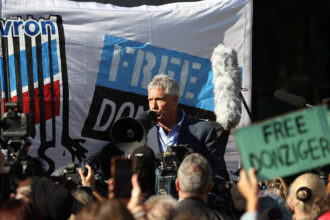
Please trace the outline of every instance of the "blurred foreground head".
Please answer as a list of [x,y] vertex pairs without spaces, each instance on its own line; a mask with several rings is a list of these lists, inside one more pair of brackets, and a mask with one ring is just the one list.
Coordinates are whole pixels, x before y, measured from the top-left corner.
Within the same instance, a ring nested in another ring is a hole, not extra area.
[[313,202],[314,202],[316,198],[320,197],[326,194],[326,189],[324,184],[317,175],[309,173],[305,173],[296,178],[290,187],[289,195],[287,201],[290,207],[294,211],[296,219],[303,217],[307,217],[311,214]]
[[145,204],[147,211],[147,216],[148,220],[168,220],[173,218],[173,217],[177,215],[178,211],[178,201],[171,196],[169,195],[152,195],[145,203]]
[[0,210],[0,220],[27,220],[32,219],[37,220],[41,220],[43,219],[39,211],[32,201],[24,199],[10,199],[3,203],[3,204]]
[[149,197],[155,193],[155,179],[156,159],[154,153],[150,148],[142,146],[143,147],[138,147],[132,152],[132,156],[134,171],[138,176],[138,180],[142,191],[143,197],[144,199],[148,199]]
[[92,220],[96,219],[101,220],[115,219],[118,220],[134,220],[133,216],[132,215],[123,203],[122,204],[119,200],[113,199],[109,200],[106,200],[102,202],[96,202],[92,203],[81,210],[75,218],[75,220]]

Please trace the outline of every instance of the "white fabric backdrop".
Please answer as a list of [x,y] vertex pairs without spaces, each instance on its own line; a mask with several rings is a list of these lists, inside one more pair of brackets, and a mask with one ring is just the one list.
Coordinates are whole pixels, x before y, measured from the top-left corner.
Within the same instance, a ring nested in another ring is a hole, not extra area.
[[[102,71],[100,67],[100,61],[104,50],[105,36],[114,36],[126,42],[138,42],[146,48],[151,48],[152,53],[156,54],[156,60],[160,59],[157,53],[163,50],[174,56],[181,56],[187,59],[198,59],[208,62],[214,48],[221,43],[234,48],[238,53],[238,59],[239,65],[242,69],[242,87],[248,90],[242,93],[249,105],[251,101],[251,75],[252,47],[251,43],[252,23],[252,1],[244,0],[225,0],[219,1],[207,0],[198,2],[176,3],[158,6],[144,6],[128,8],[96,3],[81,3],[62,0],[2,0],[1,10],[2,26],[2,35],[5,27],[5,19],[10,18],[14,20],[19,17],[26,20],[30,14],[35,19],[43,18],[48,19],[50,15],[60,15],[62,19],[65,38],[65,47],[68,79],[69,99],[69,131],[71,138],[80,140],[83,127],[90,110],[97,83],[98,77]],[[56,133],[55,146],[46,150],[45,155],[55,161],[56,168],[66,165],[71,161],[72,156],[61,144],[63,121],[63,92],[62,73],[59,78],[61,87],[60,100],[60,111],[56,119]],[[95,138],[83,137],[86,141],[80,145],[88,150],[87,157],[109,142]],[[30,150],[31,156],[36,156],[40,145],[39,123],[36,127],[37,131]],[[46,140],[51,139],[51,133],[52,120],[46,120]],[[249,124],[249,118],[244,110],[239,127]],[[146,95],[146,89],[139,87],[136,93]],[[238,163],[237,154],[233,153],[234,158]],[[117,89],[112,83],[109,87]],[[126,91],[135,92],[134,88]],[[133,74],[121,72],[118,74]],[[233,145],[230,140],[229,145]]]

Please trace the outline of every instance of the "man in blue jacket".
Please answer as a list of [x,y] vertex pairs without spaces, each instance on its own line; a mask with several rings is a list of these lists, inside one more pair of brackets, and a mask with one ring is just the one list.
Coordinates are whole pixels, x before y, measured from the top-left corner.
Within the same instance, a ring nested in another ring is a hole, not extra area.
[[215,128],[210,123],[187,115],[184,111],[177,108],[180,94],[179,86],[175,80],[163,74],[157,74],[148,85],[148,100],[150,110],[156,112],[158,121],[156,125],[151,128],[148,133],[146,145],[152,149],[158,159],[160,159],[168,146],[173,146],[183,144],[188,144],[193,150],[195,152],[201,153],[208,161],[212,167],[213,175],[217,175],[222,177],[227,180],[229,179],[228,173],[226,167],[225,161],[220,152],[220,146],[218,142]]

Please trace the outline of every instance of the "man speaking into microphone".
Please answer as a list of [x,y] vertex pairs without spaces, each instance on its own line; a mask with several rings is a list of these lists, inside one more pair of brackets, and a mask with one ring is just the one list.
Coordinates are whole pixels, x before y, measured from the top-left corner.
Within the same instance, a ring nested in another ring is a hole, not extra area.
[[220,152],[220,146],[218,142],[215,128],[210,123],[190,116],[182,110],[178,108],[180,92],[179,86],[175,80],[163,74],[157,74],[148,85],[148,100],[150,110],[156,112],[158,121],[156,125],[151,128],[148,133],[146,146],[150,147],[154,152],[157,158],[160,159],[168,146],[188,144],[193,150],[195,152],[201,153],[205,157],[206,157],[212,168],[213,174],[220,176],[227,180],[229,179],[224,159]]

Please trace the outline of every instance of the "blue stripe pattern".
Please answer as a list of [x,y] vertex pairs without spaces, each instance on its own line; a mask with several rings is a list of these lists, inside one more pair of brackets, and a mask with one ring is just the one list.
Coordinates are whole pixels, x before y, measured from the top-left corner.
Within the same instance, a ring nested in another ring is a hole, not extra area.
[[[42,46],[42,58],[43,74],[44,80],[50,77],[49,55],[48,44],[49,43],[43,43]],[[27,86],[28,86],[27,66],[26,59],[26,54],[25,50],[20,52],[21,62],[22,87]],[[15,91],[16,89],[15,65],[14,60],[15,59],[13,54],[9,56],[9,64],[10,82],[11,92]],[[57,43],[56,40],[52,40],[51,45],[52,43],[52,52],[51,50],[53,69],[53,74],[54,76],[58,74],[59,74],[59,67],[58,54],[56,46]],[[32,56],[33,76],[33,80],[35,83],[38,82],[37,59],[36,52],[36,47],[32,47]],[[4,76],[3,65],[3,59],[1,56],[0,60],[1,64],[0,68],[1,74],[1,82],[3,86],[3,74]],[[2,90],[5,91],[5,87],[2,87]]]

